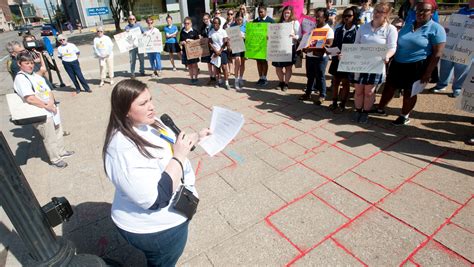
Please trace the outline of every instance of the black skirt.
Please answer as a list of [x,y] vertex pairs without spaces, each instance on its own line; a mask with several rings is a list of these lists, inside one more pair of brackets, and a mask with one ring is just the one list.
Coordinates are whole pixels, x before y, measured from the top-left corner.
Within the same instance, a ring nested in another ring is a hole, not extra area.
[[333,56],[331,62],[328,72],[335,77],[339,78],[340,79],[349,79],[349,74],[351,73],[345,72],[341,72],[337,71],[339,63],[339,60],[337,56]]
[[416,62],[408,63],[400,63],[394,60],[391,63],[388,71],[387,82],[388,83],[399,89],[409,90],[411,91],[414,82],[421,79],[426,70],[428,61],[426,60],[421,60]]
[[280,68],[294,65],[296,62],[296,47],[294,44],[292,47],[292,60],[289,62],[272,62],[272,66],[276,67],[280,67]]
[[181,51],[180,46],[179,47],[178,43],[165,43],[164,51],[170,53],[170,52],[175,53],[177,53]]

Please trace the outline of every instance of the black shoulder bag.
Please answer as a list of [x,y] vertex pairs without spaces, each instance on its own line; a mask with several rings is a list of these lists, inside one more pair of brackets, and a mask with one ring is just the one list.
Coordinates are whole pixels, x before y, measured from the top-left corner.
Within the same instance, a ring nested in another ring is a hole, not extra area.
[[179,188],[173,200],[173,208],[180,213],[184,214],[190,221],[196,212],[199,201],[199,199],[194,195],[192,191],[187,188],[184,183],[184,169],[181,161],[174,157],[172,159],[177,161],[181,167],[182,171],[182,175],[181,180],[182,184]]

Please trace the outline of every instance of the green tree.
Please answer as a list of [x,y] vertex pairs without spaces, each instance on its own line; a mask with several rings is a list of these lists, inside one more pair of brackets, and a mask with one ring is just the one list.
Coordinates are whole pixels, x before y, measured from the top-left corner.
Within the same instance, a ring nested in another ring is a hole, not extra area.
[[128,16],[130,10],[133,14],[133,10],[136,3],[136,0],[109,0],[109,4],[114,22],[116,31],[119,32],[121,31],[120,22],[120,18],[122,11],[125,16]]

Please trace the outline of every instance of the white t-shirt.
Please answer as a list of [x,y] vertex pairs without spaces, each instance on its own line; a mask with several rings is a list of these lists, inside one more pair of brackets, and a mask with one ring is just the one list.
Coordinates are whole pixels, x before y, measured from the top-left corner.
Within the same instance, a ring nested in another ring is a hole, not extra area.
[[[171,147],[169,143],[160,137],[160,133],[155,129],[149,126],[145,125],[135,129],[136,133],[148,141],[160,147],[156,149],[152,148],[146,148],[155,158],[150,159],[142,155],[134,144],[120,132],[115,133],[109,144],[105,158],[105,166],[107,175],[114,185],[116,190],[112,206],[112,219],[117,226],[126,231],[134,233],[152,233],[165,230],[181,224],[187,220],[186,217],[174,211],[171,200],[169,205],[163,208],[156,210],[148,210],[156,201],[158,194],[157,186],[162,174],[172,157]],[[183,164],[185,185],[197,195],[194,185],[195,183],[195,176],[190,161],[186,160]],[[170,129],[166,129],[168,137],[174,140],[176,137]],[[171,199],[174,198],[175,192],[174,192]]]
[[371,22],[361,25],[359,29],[356,34],[355,44],[386,44],[388,49],[392,49],[395,50],[397,46],[397,42],[398,34],[396,27],[392,25],[387,23],[373,30]]
[[[212,41],[212,45],[216,50],[220,50],[221,48],[224,44],[224,38],[226,38],[228,37],[227,33],[224,29],[220,29],[217,31],[214,30],[216,29],[211,29],[209,33],[209,39],[210,37]],[[223,49],[226,50],[227,48]]]
[[113,56],[113,49],[114,45],[109,36],[104,35],[101,37],[95,37],[93,47],[94,45],[94,50],[95,54],[99,57]]
[[[48,103],[50,99],[51,91],[48,85],[43,77],[35,73],[31,74],[28,74],[22,71],[21,71],[15,76],[14,85],[14,89],[17,94],[24,99],[27,96],[34,95],[38,98],[45,103]],[[51,117],[55,114],[45,109],[48,113],[47,117]]]
[[75,45],[71,43],[67,43],[66,45],[62,45],[58,47],[58,57],[62,59],[61,60],[66,62],[70,62],[74,61],[78,59],[77,55],[81,52],[80,51]]
[[[323,29],[328,29],[327,35],[326,36],[326,40],[334,39],[334,32],[332,28],[327,24],[320,28]],[[311,57],[317,57],[313,55],[313,52],[310,52],[306,54],[308,55],[306,56]],[[324,53],[323,57],[326,57],[327,55],[328,54]],[[317,28],[313,28],[313,30],[315,29]]]

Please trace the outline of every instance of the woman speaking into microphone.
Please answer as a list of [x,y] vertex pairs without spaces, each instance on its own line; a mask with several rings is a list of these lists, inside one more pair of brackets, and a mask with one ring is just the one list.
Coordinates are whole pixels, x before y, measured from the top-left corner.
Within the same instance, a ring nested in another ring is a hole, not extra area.
[[131,245],[144,252],[149,266],[174,266],[183,252],[187,238],[189,219],[183,214],[173,208],[173,200],[179,187],[183,184],[195,194],[195,176],[190,162],[187,157],[192,147],[202,138],[210,134],[210,129],[204,129],[197,133],[186,134],[182,132],[177,136],[155,116],[155,109],[150,92],[147,85],[137,80],[123,80],[114,87],[111,97],[111,111],[103,151],[103,158],[106,174],[115,186],[115,194],[112,206],[111,216],[120,233]]

